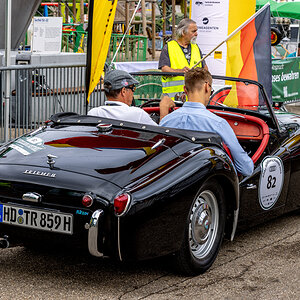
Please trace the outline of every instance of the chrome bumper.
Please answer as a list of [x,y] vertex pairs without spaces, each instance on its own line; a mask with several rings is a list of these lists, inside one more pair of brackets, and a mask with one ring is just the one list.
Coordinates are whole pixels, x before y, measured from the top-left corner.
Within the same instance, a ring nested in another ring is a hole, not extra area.
[[98,229],[101,216],[103,216],[104,213],[103,210],[99,209],[100,210],[97,210],[93,213],[89,224],[86,224],[86,228],[88,229],[88,247],[90,254],[94,256],[101,257],[103,256],[103,253],[99,252],[98,249]]

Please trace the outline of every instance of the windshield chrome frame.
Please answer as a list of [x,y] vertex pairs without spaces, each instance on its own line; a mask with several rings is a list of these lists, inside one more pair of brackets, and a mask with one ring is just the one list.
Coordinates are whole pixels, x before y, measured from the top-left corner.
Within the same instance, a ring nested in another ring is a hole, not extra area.
[[250,84],[253,84],[259,87],[262,97],[263,97],[266,104],[267,110],[268,108],[269,113],[274,125],[278,131],[281,131],[278,121],[272,108],[272,106],[268,97],[265,89],[263,85],[256,81],[248,79],[239,78],[223,76],[216,75],[212,75],[213,80],[214,79],[221,80],[225,80],[238,82],[242,82]]
[[[229,81],[241,82],[257,85],[260,90],[261,94],[264,99],[271,118],[273,122],[273,124],[278,131],[281,132],[281,130],[278,122],[269,99],[267,95],[266,91],[262,84],[256,81],[248,79],[231,77],[216,75],[212,75],[213,79]],[[136,76],[148,75],[159,76],[184,76],[184,73],[180,72],[173,73],[157,71],[142,71],[140,72],[130,72],[131,75]]]

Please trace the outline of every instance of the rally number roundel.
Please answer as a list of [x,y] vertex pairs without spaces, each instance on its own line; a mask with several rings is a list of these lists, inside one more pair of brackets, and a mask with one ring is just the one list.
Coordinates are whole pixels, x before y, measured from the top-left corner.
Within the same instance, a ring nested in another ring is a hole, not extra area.
[[259,201],[260,205],[264,210],[268,210],[272,208],[275,204],[279,197],[281,193],[282,188],[284,179],[284,170],[282,161],[279,157],[275,156],[269,156],[264,158],[264,159],[261,163],[261,173],[259,185]]

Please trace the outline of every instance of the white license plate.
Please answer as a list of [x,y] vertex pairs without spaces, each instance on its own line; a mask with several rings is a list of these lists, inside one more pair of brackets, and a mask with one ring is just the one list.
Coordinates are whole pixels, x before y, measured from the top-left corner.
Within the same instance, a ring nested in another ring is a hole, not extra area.
[[68,234],[73,234],[73,215],[69,214],[59,213],[46,210],[41,210],[18,206],[4,204],[0,204],[0,223],[2,223],[25,227],[30,228],[38,229],[47,231],[58,232]]

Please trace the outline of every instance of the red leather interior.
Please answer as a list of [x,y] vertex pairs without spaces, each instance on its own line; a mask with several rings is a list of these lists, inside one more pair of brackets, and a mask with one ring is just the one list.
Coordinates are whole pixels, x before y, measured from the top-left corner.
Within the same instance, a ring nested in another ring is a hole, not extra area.
[[[225,119],[229,124],[237,136],[238,140],[243,141],[261,141],[258,148],[252,157],[254,164],[259,158],[261,156],[267,145],[269,140],[269,128],[267,124],[261,119],[257,117],[248,115],[241,114],[233,112],[229,112],[212,109],[209,110],[219,116]],[[159,107],[145,107],[144,110],[148,113],[159,113]],[[231,157],[229,149],[224,147],[230,157]]]
[[[269,128],[267,124],[261,119],[257,117],[248,115],[238,114],[240,113],[227,112],[216,110],[211,109],[210,111],[223,118],[226,120],[234,131],[239,141],[246,140],[262,140],[258,148],[252,157],[254,164],[259,158],[261,156],[267,145],[269,140]],[[228,156],[231,156],[230,152]]]
[[236,135],[239,140],[262,140],[264,133],[268,132],[269,129],[265,122],[260,119],[256,117],[234,113],[230,113],[217,110],[210,109],[210,111],[226,120],[234,131]]

